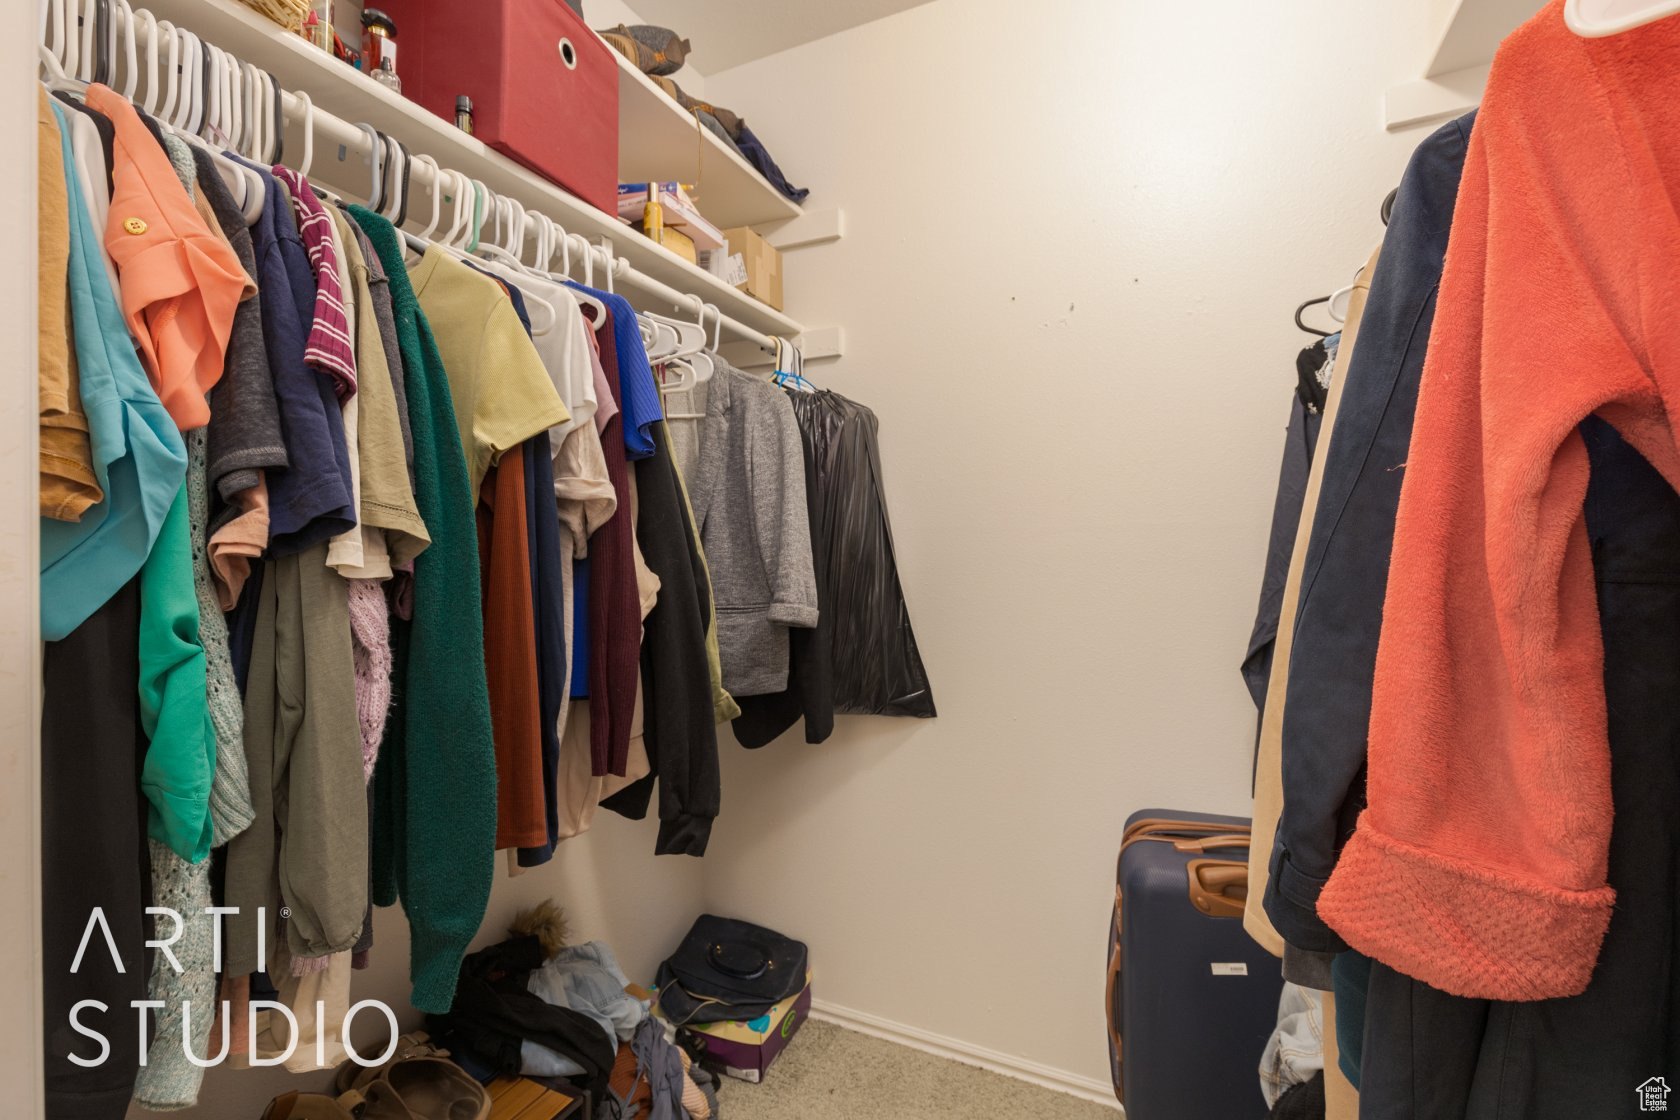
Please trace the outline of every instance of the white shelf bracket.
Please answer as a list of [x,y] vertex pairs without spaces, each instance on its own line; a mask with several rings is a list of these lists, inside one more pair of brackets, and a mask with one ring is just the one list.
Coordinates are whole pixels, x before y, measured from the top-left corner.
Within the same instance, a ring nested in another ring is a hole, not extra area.
[[1384,95],[1383,113],[1386,131],[1393,132],[1462,115],[1478,105],[1490,70],[1490,65],[1481,65],[1431,77],[1419,79],[1391,87]]
[[[836,359],[842,356],[844,349],[844,327],[809,328],[794,340],[807,362],[818,362]],[[750,343],[734,342],[724,344],[721,353],[730,364],[741,370],[768,370],[774,367],[774,355]]]
[[777,224],[765,226],[764,236],[772,247],[782,252],[835,241],[844,236],[844,213],[839,207],[820,211],[806,211],[799,216]]

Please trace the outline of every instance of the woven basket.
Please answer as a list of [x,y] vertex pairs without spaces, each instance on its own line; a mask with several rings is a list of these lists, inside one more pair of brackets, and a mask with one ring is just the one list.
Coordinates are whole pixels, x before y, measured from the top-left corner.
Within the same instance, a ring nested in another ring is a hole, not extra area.
[[256,11],[286,30],[295,33],[301,33],[309,8],[308,0],[241,0],[246,6]]

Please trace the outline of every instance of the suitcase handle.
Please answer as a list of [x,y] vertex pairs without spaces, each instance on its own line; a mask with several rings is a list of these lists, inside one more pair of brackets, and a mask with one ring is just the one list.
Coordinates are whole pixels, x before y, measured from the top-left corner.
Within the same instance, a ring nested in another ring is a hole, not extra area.
[[[1189,838],[1214,834],[1230,834],[1249,835],[1253,829],[1251,824],[1233,824],[1166,818],[1145,818],[1133,822],[1125,830],[1123,836],[1123,846],[1135,839],[1146,838],[1145,834],[1161,832],[1181,834]],[[1170,839],[1170,836],[1147,836],[1152,839]]]
[[1226,836],[1179,840],[1174,841],[1175,850],[1182,852],[1205,852],[1218,849],[1239,847],[1246,849],[1250,847],[1251,839],[1247,834],[1242,836]]
[[1248,869],[1245,862],[1199,859],[1190,861],[1186,868],[1190,901],[1200,911],[1213,917],[1242,917],[1247,897]]

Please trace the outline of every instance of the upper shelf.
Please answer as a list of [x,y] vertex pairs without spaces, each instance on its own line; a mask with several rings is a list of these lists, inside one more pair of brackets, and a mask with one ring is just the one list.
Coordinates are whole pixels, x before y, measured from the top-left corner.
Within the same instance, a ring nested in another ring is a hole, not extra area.
[[[605,237],[633,269],[678,291],[698,295],[737,322],[766,334],[792,337],[803,332],[800,324],[680,257],[405,98],[284,30],[235,0],[138,0],[136,7],[149,8],[157,18],[187,28],[209,42],[272,73],[287,90],[307,92],[317,107],[348,122],[364,122],[403,141],[413,154],[428,154],[444,168],[455,168],[484,183],[491,190],[553,218],[568,231],[598,242]],[[350,183],[337,182],[330,171],[338,156],[329,143],[317,136],[311,175],[348,190],[366,182],[365,168],[349,176]],[[288,129],[287,159],[295,159],[296,130]]]
[[1384,121],[1389,132],[1462,114],[1479,103],[1491,63],[1501,41],[1539,9],[1542,0],[1457,0],[1446,8],[1433,53],[1421,77],[1389,88],[1384,99]]
[[710,132],[616,50],[607,47],[619,66],[619,177],[621,182],[675,181],[698,183],[697,203],[704,217],[720,228],[753,227],[798,217],[802,209],[770,185],[753,167]]

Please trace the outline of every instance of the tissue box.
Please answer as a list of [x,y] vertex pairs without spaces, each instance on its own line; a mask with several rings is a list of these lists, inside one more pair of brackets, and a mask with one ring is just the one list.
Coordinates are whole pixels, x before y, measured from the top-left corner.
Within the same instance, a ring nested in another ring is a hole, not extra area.
[[678,1029],[678,1041],[707,1068],[747,1082],[760,1082],[768,1068],[786,1047],[808,1016],[812,1001],[810,978],[796,997],[777,1004],[765,1015],[750,1021],[731,1021],[685,1026]]
[[[665,228],[678,230],[691,240],[696,249],[702,250],[723,248],[724,242],[722,232],[700,215],[698,208],[679,182],[666,182],[659,185]],[[618,212],[621,219],[639,228],[645,207],[648,183],[620,183],[619,188]]]
[[747,277],[745,285],[737,285],[751,295],[778,311],[783,310],[782,255],[761,236],[749,228],[739,227],[723,231],[730,254],[738,254],[742,257]]

